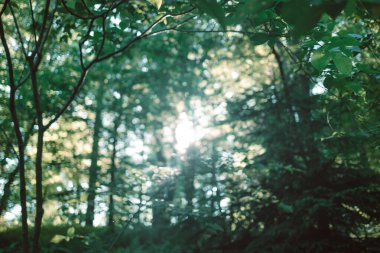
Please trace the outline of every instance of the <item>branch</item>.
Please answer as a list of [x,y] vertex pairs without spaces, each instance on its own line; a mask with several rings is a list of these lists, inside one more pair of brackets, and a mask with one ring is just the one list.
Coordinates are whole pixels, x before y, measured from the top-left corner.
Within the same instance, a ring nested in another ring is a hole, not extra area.
[[156,34],[150,31],[161,22],[168,17],[175,17],[185,15],[192,12],[195,8],[190,8],[192,9],[186,10],[186,11],[174,14],[166,14],[159,18],[155,21],[138,36],[131,40],[129,42],[119,49],[113,52],[107,54],[101,57],[98,57],[97,62],[99,62],[105,60],[114,56],[124,51],[134,44],[135,43],[143,38]]
[[36,21],[35,23],[34,14],[32,3],[32,0],[29,0],[30,12],[31,12],[32,24],[32,29],[34,36],[35,43],[37,43],[37,37],[35,27]]
[[103,50],[105,43],[107,34],[106,31],[106,25],[105,27],[106,20],[108,13],[104,15],[102,19],[102,40],[99,48],[97,52],[94,60],[92,61],[96,62],[98,59]]
[[11,0],[6,0],[3,5],[0,11],[0,17],[1,17],[5,10],[7,6],[10,1]]
[[13,18],[15,26],[19,41],[21,45],[22,51],[26,59],[28,57],[26,51],[24,47],[24,41],[21,34],[17,20],[15,15],[11,4],[10,3],[9,8],[11,12],[11,14]]
[[75,17],[79,19],[85,20],[96,19],[102,17],[107,13],[108,13],[116,8],[124,2],[123,0],[117,1],[119,2],[113,1],[111,4],[110,8],[107,10],[101,13],[97,14],[92,14],[87,5],[82,1],[87,11],[93,15],[88,16],[84,16],[79,14],[75,12],[69,7],[67,5],[65,2],[65,0],[61,0],[61,2],[65,10],[70,14]]
[[44,46],[48,38],[52,25],[54,20],[54,16],[57,8],[57,2],[56,0],[51,16],[50,22],[46,30],[46,33],[44,33],[43,38],[40,40],[42,41],[40,46],[37,50],[37,56],[38,56],[35,62],[35,67],[38,68],[38,66],[40,63],[42,59],[42,52],[44,48]]
[[22,86],[30,77],[30,70],[24,77],[19,80],[16,86],[16,90]]
[[0,16],[0,38],[5,52],[8,69],[8,72],[9,82],[12,90],[13,89],[15,88],[14,76],[13,69],[13,65],[11,56],[7,41],[6,41],[4,28],[2,20]]
[[48,130],[51,125],[58,120],[61,115],[65,112],[72,102],[76,96],[83,84],[86,76],[88,72],[88,69],[84,69],[82,72],[80,77],[71,95],[68,100],[67,100],[63,106],[44,127],[43,130],[44,131]]
[[81,1],[88,13],[92,16],[96,15],[92,13],[92,12],[87,5],[85,1],[86,0],[81,0]]
[[50,5],[50,0],[46,0],[45,7],[43,15],[42,23],[41,28],[39,33],[37,42],[35,48],[32,53],[30,57],[32,59],[34,59],[35,55],[40,51],[40,47],[42,43],[44,37],[44,33],[45,31],[48,18],[49,11]]
[[[2,133],[6,139],[12,141],[11,140],[13,139],[9,137],[4,128],[0,127]],[[13,144],[11,143],[13,142],[10,142],[10,145],[12,150],[14,154],[14,156],[15,154],[18,160],[19,158],[18,154]]]
[[85,35],[82,40],[80,40],[78,44],[79,48],[79,54],[80,62],[82,69],[82,71],[87,70],[87,68],[84,63],[83,59],[83,55],[82,48],[84,44],[88,39],[94,23],[95,21],[95,19],[91,19],[91,20],[87,29],[87,31]]
[[[125,45],[121,48],[111,53],[105,55],[101,57],[97,56],[86,66],[84,65],[82,51],[82,47],[84,43],[87,39],[91,30],[95,18],[91,19],[89,27],[83,41],[82,39],[79,45],[80,47],[80,55],[82,70],[81,75],[74,88],[73,92],[63,106],[53,117],[43,128],[43,131],[46,131],[52,124],[58,120],[61,115],[65,112],[75,98],[78,93],[84,82],[89,69],[96,63],[97,63],[112,57],[122,52],[127,49],[135,43],[145,37],[149,36],[149,32],[158,24],[166,18],[169,17],[174,17],[184,15],[191,12],[196,8],[192,8],[188,10],[180,13],[174,14],[168,14],[163,16],[159,18],[154,22],[138,36],[131,40]],[[100,53],[103,47],[105,40],[105,34],[103,34],[103,38],[101,48],[101,50],[97,52]],[[104,22],[107,14],[109,13],[104,13],[103,20]]]

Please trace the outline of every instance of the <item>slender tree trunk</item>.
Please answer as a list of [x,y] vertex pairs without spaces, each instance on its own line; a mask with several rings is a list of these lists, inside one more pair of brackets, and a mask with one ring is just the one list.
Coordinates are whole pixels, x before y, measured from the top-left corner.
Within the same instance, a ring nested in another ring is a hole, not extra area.
[[[18,172],[18,164],[17,166],[14,170],[9,173],[7,182],[6,183],[3,188],[3,195],[1,196],[0,203],[0,217],[4,211],[5,210],[6,210],[8,200],[10,196],[11,192],[11,185],[13,184],[15,177]],[[2,161],[1,162],[1,171],[0,173],[6,173],[5,170],[7,163],[6,159],[9,157],[11,152],[12,146],[11,140],[9,139],[4,152],[4,157]]]
[[0,217],[2,214],[6,209],[8,200],[11,194],[11,187],[13,183],[18,172],[18,167],[20,165],[17,165],[17,167],[11,172],[9,174],[7,183],[5,184],[3,190],[3,194],[0,201]]
[[40,249],[39,248],[39,243],[43,216],[44,212],[43,205],[43,188],[42,181],[43,183],[42,168],[43,146],[43,142],[44,134],[43,129],[39,128],[38,133],[36,161],[35,169],[36,179],[36,212],[34,228],[33,243],[32,253],[38,253]]
[[25,168],[25,154],[24,143],[21,131],[18,117],[16,107],[16,93],[17,89],[14,78],[12,58],[9,49],[5,36],[5,33],[3,23],[0,16],[0,37],[2,44],[4,48],[6,58],[8,70],[8,74],[10,89],[9,108],[13,124],[13,128],[16,136],[17,142],[19,160],[18,167],[19,165],[20,188],[20,201],[22,217],[22,233],[23,249],[24,253],[29,253],[29,236],[27,218],[26,191]]
[[118,128],[120,124],[120,118],[121,116],[120,113],[114,123],[113,135],[112,150],[111,160],[110,175],[110,184],[109,205],[109,216],[108,223],[109,227],[113,228],[114,226],[114,214],[115,210],[114,205],[114,196],[116,188],[116,182],[115,178],[116,168],[116,156],[117,152],[118,132]]
[[43,181],[42,164],[43,152],[44,136],[43,115],[41,107],[40,94],[39,94],[37,78],[37,70],[34,65],[33,59],[31,57],[29,60],[29,69],[30,67],[32,85],[34,105],[37,118],[38,131],[37,132],[37,148],[35,164],[36,190],[36,211],[34,229],[33,242],[32,253],[38,253],[40,250],[39,243],[43,216],[44,212],[43,205]]
[[187,157],[188,163],[186,167],[185,165],[184,172],[184,184],[185,198],[187,202],[187,207],[189,215],[190,214],[192,214],[193,210],[193,200],[195,193],[194,183],[195,175],[195,171],[197,170],[198,162],[199,157],[197,148],[192,145],[188,148],[187,153]]
[[[8,201],[11,194],[11,187],[19,171],[19,164],[17,164],[16,168],[11,172],[9,174],[7,183],[4,186],[3,190],[3,194],[0,201],[0,217],[5,210],[6,210]],[[28,132],[25,135],[23,146],[25,148],[28,142],[29,138],[32,133],[35,122],[35,120],[33,120]],[[10,150],[9,150],[5,156],[6,158],[10,154]],[[12,144],[10,144],[10,148],[9,149],[11,149]]]
[[86,223],[87,226],[93,226],[93,222],[95,213],[95,205],[96,189],[96,185],[98,174],[98,166],[97,164],[99,156],[99,145],[100,133],[102,125],[103,93],[103,85],[99,85],[99,86],[96,98],[96,111],[94,127],[93,138],[92,150],[91,157],[91,162],[89,174],[89,185],[87,202]]
[[8,139],[6,144],[4,145],[6,146],[4,152],[4,158],[1,160],[0,165],[1,166],[0,173],[4,173],[5,172],[5,168],[7,163],[6,160],[9,156],[11,152],[12,145],[12,141],[9,139]]
[[212,215],[214,215],[215,209],[215,203],[217,207],[217,209],[221,214],[221,209],[220,202],[221,200],[219,188],[217,177],[218,173],[218,169],[216,164],[217,162],[218,156],[215,144],[213,141],[212,146],[212,155],[211,159],[212,167],[212,186],[216,188],[215,196],[214,197],[214,192],[211,200],[211,205]]
[[20,200],[22,219],[22,233],[23,249],[24,253],[29,253],[29,232],[27,220],[28,218],[27,209],[26,190],[25,167],[25,152],[23,140],[21,130],[20,130],[18,118],[15,106],[15,90],[11,91],[10,108],[12,119],[17,140],[18,152],[19,159],[18,164],[18,168],[20,184],[19,186],[20,190]]

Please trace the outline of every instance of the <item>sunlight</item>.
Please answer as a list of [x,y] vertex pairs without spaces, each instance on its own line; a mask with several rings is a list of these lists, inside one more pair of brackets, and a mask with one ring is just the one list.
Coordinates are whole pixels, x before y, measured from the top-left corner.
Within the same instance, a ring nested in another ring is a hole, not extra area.
[[203,123],[202,125],[198,124],[195,126],[193,122],[192,122],[187,114],[183,112],[184,113],[181,113],[175,130],[176,146],[177,150],[181,153],[184,153],[190,145],[197,144],[205,135],[207,131],[205,127],[205,123],[207,123],[207,122],[206,118],[202,116],[196,118],[201,122],[199,123]]
[[195,142],[195,130],[193,124],[189,119],[187,115],[183,113],[181,116],[180,120],[176,128],[175,135],[177,143],[177,149],[182,152],[183,151],[184,152],[189,146]]

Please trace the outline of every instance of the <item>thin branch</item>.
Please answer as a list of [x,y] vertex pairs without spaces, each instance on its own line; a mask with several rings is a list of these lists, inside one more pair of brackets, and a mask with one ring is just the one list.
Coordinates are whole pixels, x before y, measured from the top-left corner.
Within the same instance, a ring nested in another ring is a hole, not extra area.
[[42,43],[44,36],[45,31],[48,18],[49,11],[50,7],[50,0],[46,0],[45,7],[43,15],[41,28],[39,33],[37,42],[35,48],[32,53],[30,57],[32,59],[34,59],[35,55],[40,51],[40,47]]
[[37,56],[38,56],[35,62],[35,67],[38,68],[38,66],[40,63],[42,59],[42,52],[44,48],[44,46],[48,38],[54,20],[54,16],[57,9],[57,1],[56,1],[52,12],[50,21],[45,33],[44,33],[43,37],[41,41],[42,41],[39,48],[38,47]]
[[35,26],[36,23],[34,17],[34,13],[32,4],[32,0],[29,0],[30,12],[31,12],[32,24],[32,29],[34,36],[35,43],[37,43],[37,38]]
[[0,11],[0,17],[1,17],[5,10],[7,6],[10,1],[11,0],[6,0],[3,5]]
[[16,90],[20,88],[30,77],[30,70],[26,75],[19,80],[16,86]]
[[160,23],[165,19],[168,17],[175,17],[185,15],[192,12],[195,8],[191,8],[191,9],[178,13],[174,14],[166,14],[159,18],[155,21],[139,35],[134,38],[131,40],[129,42],[119,49],[113,52],[107,54],[97,59],[97,62],[105,60],[114,56],[124,51],[134,44],[135,43],[143,38],[153,35],[154,33],[151,32],[154,27]]
[[106,31],[106,25],[105,27],[106,19],[107,15],[105,15],[102,19],[102,38],[99,49],[98,50],[95,57],[94,61],[96,61],[99,57],[103,50],[105,43],[107,34]]
[[83,58],[83,54],[82,49],[84,44],[88,39],[90,35],[91,31],[95,21],[95,19],[91,19],[91,20],[88,26],[87,31],[85,35],[82,40],[80,40],[78,44],[79,48],[79,54],[80,62],[82,69],[82,71],[87,70],[87,66],[86,68]]
[[[9,137],[4,128],[0,127],[2,133],[7,140],[11,140],[13,139]],[[18,160],[19,158],[18,154],[13,144],[12,143],[11,141],[10,144],[13,154],[14,153],[16,156]]]
[[[108,54],[101,57],[97,57],[93,60],[86,66],[81,61],[82,71],[80,77],[76,84],[72,93],[68,99],[63,106],[44,127],[45,132],[52,124],[58,120],[61,115],[65,112],[75,98],[83,84],[87,75],[88,71],[94,64],[112,57],[122,52],[127,49],[135,43],[145,37],[147,37],[147,34],[158,24],[168,17],[174,17],[184,15],[192,12],[196,8],[192,8],[181,13],[173,14],[168,14],[163,16],[159,18],[154,22],[138,36],[131,40],[125,45],[120,49]],[[82,60],[82,53],[81,49],[85,41],[86,41],[91,30],[92,25],[95,19],[91,19],[90,25],[88,29],[84,39],[80,43],[80,56]],[[105,41],[105,36],[103,41]]]
[[87,11],[91,16],[95,16],[94,15],[87,5],[85,1],[86,0],[81,0],[81,1],[83,5]]
[[22,51],[26,59],[28,57],[24,46],[24,41],[22,37],[18,23],[15,15],[11,4],[9,6],[10,11],[14,21],[15,26],[19,41],[21,45]]
[[76,84],[74,89],[71,95],[68,100],[67,100],[63,106],[44,127],[44,131],[45,131],[54,123],[58,120],[61,115],[65,112],[72,102],[76,96],[83,84],[88,71],[88,69],[84,69],[82,72],[80,77]]
[[[79,14],[75,12],[69,7],[67,5],[65,2],[65,0],[61,0],[61,2],[65,10],[70,14],[75,17],[79,19],[86,20],[95,19],[103,17],[106,13],[108,13],[116,8],[125,1],[122,0],[118,1],[119,2],[113,1],[111,4],[109,9],[101,13],[89,16],[84,16]],[[84,7],[88,9],[87,5]],[[92,12],[91,13],[92,15]]]
[[11,56],[7,41],[6,41],[4,28],[2,20],[0,16],[0,38],[5,52],[8,69],[8,72],[9,82],[12,90],[13,89],[15,88],[14,76],[13,69],[13,65]]

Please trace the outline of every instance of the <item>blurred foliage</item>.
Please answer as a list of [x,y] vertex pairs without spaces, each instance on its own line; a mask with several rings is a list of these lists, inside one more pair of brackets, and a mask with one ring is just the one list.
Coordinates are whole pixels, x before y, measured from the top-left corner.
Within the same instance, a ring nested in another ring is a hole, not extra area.
[[[68,0],[54,2],[50,10],[51,32],[34,58],[42,115],[35,111],[35,94],[31,88],[29,55],[39,46],[34,34],[43,27],[44,3],[37,1],[10,1],[1,16],[2,38],[0,65],[0,181],[1,191],[0,252],[21,252],[20,205],[18,167],[20,149],[15,137],[12,110],[18,112],[21,133],[24,139],[27,183],[27,211],[31,226],[36,209],[36,175],[33,168],[36,164],[38,119],[41,115],[45,124],[42,162],[44,212],[40,252],[163,252],[167,253],[304,252],[377,252],[379,248],[380,224],[380,116],[379,2],[370,0],[302,0],[176,1],[171,0],[121,1]],[[8,40],[18,86],[15,92],[15,107],[10,106],[12,87],[4,40]],[[69,106],[60,114],[67,101]]]

